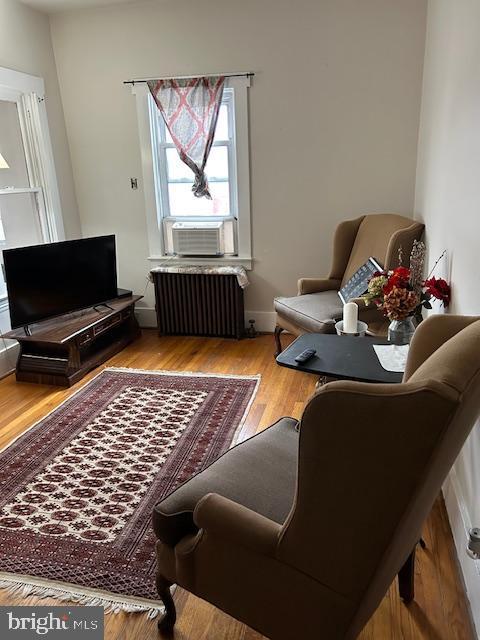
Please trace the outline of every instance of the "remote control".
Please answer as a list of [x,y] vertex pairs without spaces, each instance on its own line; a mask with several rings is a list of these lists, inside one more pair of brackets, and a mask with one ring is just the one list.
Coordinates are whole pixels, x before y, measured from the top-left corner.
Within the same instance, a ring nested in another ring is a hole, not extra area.
[[295,362],[300,363],[304,363],[307,361],[316,354],[316,350],[312,348],[307,348],[297,356],[295,358]]

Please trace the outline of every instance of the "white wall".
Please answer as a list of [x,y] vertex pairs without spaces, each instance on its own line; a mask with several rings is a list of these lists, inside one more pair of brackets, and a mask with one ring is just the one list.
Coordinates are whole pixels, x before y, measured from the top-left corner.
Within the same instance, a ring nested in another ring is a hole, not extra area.
[[[251,186],[255,267],[247,294],[247,309],[270,313],[274,295],[295,293],[299,275],[324,275],[330,264],[332,234],[338,221],[367,212],[395,211],[412,216],[424,44],[426,2],[422,0],[296,0],[201,0],[164,0],[52,15],[51,26],[74,171],[77,196],[84,235],[114,232],[118,236],[120,283],[142,294],[148,265],[143,193],[130,190],[129,178],[142,176],[134,97],[121,82],[131,77],[247,70],[256,72],[250,92],[251,156]],[[152,292],[144,304],[153,306]]]
[[[476,0],[430,0],[429,6],[417,182],[416,209],[419,218],[426,222],[426,236],[431,261],[445,249],[449,251],[449,266],[453,292],[452,313],[480,315],[480,302],[478,266],[478,244],[480,233],[480,42],[478,30],[480,23],[480,3]],[[460,560],[464,573],[476,623],[480,630],[480,585],[479,566],[465,555],[466,536],[465,527],[480,526],[480,432],[477,425],[458,460],[445,489],[447,505]]]

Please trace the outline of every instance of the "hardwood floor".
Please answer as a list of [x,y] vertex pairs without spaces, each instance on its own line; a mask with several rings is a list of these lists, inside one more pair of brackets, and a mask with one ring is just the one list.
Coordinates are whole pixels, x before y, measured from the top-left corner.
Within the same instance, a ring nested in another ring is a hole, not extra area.
[[[155,331],[144,331],[143,337],[108,362],[108,366],[242,374],[262,374],[262,383],[243,430],[245,437],[267,426],[283,415],[300,416],[305,402],[315,385],[316,377],[278,367],[273,360],[273,336],[261,336],[253,340],[234,341],[214,339],[180,338],[159,338]],[[461,580],[443,500],[439,497],[425,526],[424,533],[427,549],[417,551],[416,599],[407,607],[400,602],[396,581],[392,586],[375,614],[361,634],[360,640],[471,640],[475,637]],[[69,390],[25,383],[16,383],[12,375],[0,381],[0,447],[4,446],[55,407],[101,369],[96,370]],[[260,640],[262,636],[204,602],[178,588],[175,597],[179,615],[173,638],[177,640]],[[155,640],[160,637],[155,623],[143,614],[123,614],[107,615],[105,638],[112,640]],[[14,597],[0,589],[0,605],[27,604],[59,604],[52,600]],[[292,615],[292,612],[279,612],[279,615]],[[322,638],[321,629],[317,637]]]

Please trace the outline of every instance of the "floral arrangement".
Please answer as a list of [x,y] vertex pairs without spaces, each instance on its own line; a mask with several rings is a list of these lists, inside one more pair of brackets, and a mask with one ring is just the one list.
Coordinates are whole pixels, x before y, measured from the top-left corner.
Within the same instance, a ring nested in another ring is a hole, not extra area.
[[[450,285],[443,279],[434,277],[432,274],[439,261],[445,256],[445,252],[438,258],[427,279],[423,280],[423,271],[426,247],[424,243],[415,241],[411,252],[409,268],[402,266],[387,272],[376,272],[369,281],[368,292],[362,297],[366,305],[375,304],[391,321],[398,320],[403,320],[410,316],[415,316],[421,320],[422,308],[432,309],[431,302],[432,298],[440,300],[445,308],[449,306],[451,295]],[[401,249],[399,255],[399,262],[403,261]]]

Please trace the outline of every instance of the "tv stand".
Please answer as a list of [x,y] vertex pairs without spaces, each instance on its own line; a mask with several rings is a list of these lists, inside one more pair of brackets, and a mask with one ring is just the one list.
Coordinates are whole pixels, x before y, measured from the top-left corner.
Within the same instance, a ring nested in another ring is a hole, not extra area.
[[47,384],[69,387],[78,381],[90,371],[124,348],[129,343],[140,335],[140,330],[134,314],[135,303],[143,296],[130,296],[108,301],[108,305],[101,310],[93,308],[65,315],[7,333],[4,337],[19,341],[20,349],[16,367],[16,377],[17,381]]

